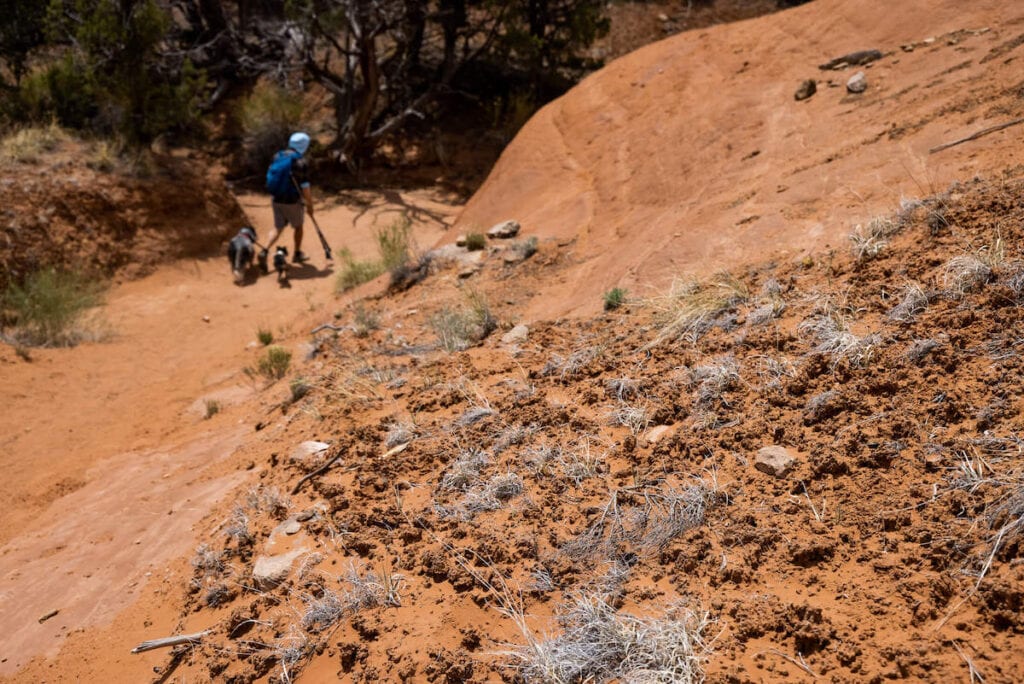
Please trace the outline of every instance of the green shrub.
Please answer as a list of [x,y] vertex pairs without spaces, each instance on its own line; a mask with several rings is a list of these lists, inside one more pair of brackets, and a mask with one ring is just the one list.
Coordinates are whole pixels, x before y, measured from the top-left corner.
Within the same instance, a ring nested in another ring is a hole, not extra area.
[[49,269],[31,274],[22,285],[12,284],[2,297],[3,308],[9,312],[4,318],[13,318],[13,331],[11,336],[17,343],[33,346],[72,346],[85,338],[88,332],[81,325],[84,312],[102,302],[103,285],[75,272],[65,272]]
[[359,301],[354,306],[354,329],[353,334],[360,338],[367,337],[371,331],[376,330],[380,327],[380,321],[378,316],[372,311],[366,308],[363,302]]
[[348,248],[342,248],[337,253],[340,269],[337,277],[335,290],[339,293],[347,291],[371,280],[382,274],[385,270],[383,265],[380,261],[368,260],[356,260]]
[[247,169],[263,169],[275,152],[284,147],[291,133],[298,128],[303,120],[303,103],[300,95],[274,84],[260,82],[238,108],[237,117],[243,133],[242,146],[243,163]]
[[471,233],[466,236],[465,244],[467,251],[477,251],[485,249],[486,245],[486,236],[480,233]]
[[257,336],[258,341],[264,346],[268,346],[273,342],[274,338],[272,331],[261,326],[258,327]]
[[450,352],[461,350],[486,338],[497,326],[497,321],[493,315],[485,297],[477,291],[471,289],[466,292],[467,304],[459,309],[444,307],[430,319],[430,325],[438,336],[441,347]]
[[55,149],[64,141],[70,137],[58,124],[52,123],[46,126],[30,126],[22,128],[4,138],[0,143],[0,160],[9,162],[30,163],[37,162],[42,155]]
[[376,235],[383,268],[388,271],[405,266],[412,256],[410,239],[411,235],[411,222],[406,218],[402,218],[377,231]]
[[264,356],[260,358],[257,364],[257,372],[269,379],[275,380],[283,378],[289,369],[292,353],[285,348],[277,345],[272,345],[267,348]]
[[219,401],[212,399],[205,399],[205,410],[204,419],[209,419],[221,411],[221,406]]
[[305,378],[299,377],[293,379],[289,384],[291,402],[293,403],[298,401],[307,395],[312,390],[312,386]]
[[603,297],[604,305],[604,310],[609,311],[619,308],[626,301],[627,291],[624,289],[616,287],[605,293]]

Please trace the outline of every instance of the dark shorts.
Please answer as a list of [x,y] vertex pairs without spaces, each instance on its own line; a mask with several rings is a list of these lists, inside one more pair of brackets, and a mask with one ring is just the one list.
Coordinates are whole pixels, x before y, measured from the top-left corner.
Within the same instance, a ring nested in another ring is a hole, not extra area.
[[272,202],[275,229],[280,230],[289,224],[296,228],[302,228],[304,219],[304,204],[300,202],[293,204],[287,204]]

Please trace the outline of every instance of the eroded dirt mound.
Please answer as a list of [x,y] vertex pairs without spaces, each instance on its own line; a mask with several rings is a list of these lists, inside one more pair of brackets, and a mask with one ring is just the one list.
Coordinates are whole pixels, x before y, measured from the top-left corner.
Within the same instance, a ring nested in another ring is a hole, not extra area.
[[84,144],[68,140],[41,161],[24,163],[6,162],[0,192],[5,218],[0,235],[4,245],[0,258],[0,289],[43,267],[73,269],[96,275],[136,277],[151,272],[154,266],[177,258],[208,255],[245,222],[244,215],[218,173],[199,162],[185,158],[161,157],[144,173],[115,170],[107,173],[89,167]]
[[[1018,177],[966,183],[861,225],[844,247],[792,261],[756,263],[596,317],[531,325],[525,336],[496,333],[482,345],[454,355],[437,349],[445,315],[458,307],[458,267],[439,271],[383,309],[372,301],[338,320],[344,330],[317,338],[318,355],[302,372],[311,389],[268,423],[276,435],[255,465],[259,483],[209,519],[215,528],[183,571],[184,601],[178,633],[209,631],[202,643],[144,657],[166,677],[210,677],[230,682],[340,679],[344,681],[599,681],[636,676],[631,661],[684,681],[706,669],[712,681],[871,681],[905,677],[935,681],[965,679],[973,667],[989,681],[1020,681],[1022,497],[1024,485],[1019,341],[1015,332],[1024,321],[1024,183]],[[515,294],[559,275],[566,246],[541,241],[537,255],[511,263],[495,252],[469,280],[501,312]],[[439,302],[424,302],[416,288],[430,286]]]
[[[704,274],[739,263],[749,254],[795,254],[827,243],[838,244],[861,217],[883,212],[906,197],[935,193],[954,180],[993,173],[1022,162],[1021,136],[1011,129],[932,155],[928,149],[1022,115],[1024,104],[1020,74],[1022,6],[1004,2],[906,2],[821,0],[749,21],[688,32],[640,49],[614,62],[538,113],[513,141],[456,225],[469,232],[513,217],[538,236],[578,239],[579,264],[567,273],[567,284],[544,284],[548,293],[528,315],[547,318],[573,312],[595,313],[594,295],[615,286],[662,289],[681,272]],[[818,67],[843,54],[877,48],[883,57],[869,64],[824,71]],[[846,82],[857,70],[866,73],[868,88],[861,94],[847,93]],[[817,81],[817,94],[797,102],[793,93],[807,78]]]

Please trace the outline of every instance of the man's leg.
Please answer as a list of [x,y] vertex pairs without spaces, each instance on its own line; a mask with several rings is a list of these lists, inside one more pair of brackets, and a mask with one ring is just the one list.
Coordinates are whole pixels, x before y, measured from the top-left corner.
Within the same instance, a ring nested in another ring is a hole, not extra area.
[[294,243],[293,262],[300,263],[308,260],[305,255],[301,252],[301,247],[303,236],[304,214],[304,205],[300,203],[295,206],[295,213],[290,217],[294,232]]

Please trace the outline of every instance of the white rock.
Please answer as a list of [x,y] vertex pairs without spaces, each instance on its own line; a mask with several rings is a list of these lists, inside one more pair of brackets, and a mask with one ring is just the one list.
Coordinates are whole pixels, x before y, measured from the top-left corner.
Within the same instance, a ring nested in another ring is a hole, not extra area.
[[290,572],[293,561],[304,552],[301,548],[288,553],[271,556],[260,556],[255,562],[253,568],[253,581],[257,588],[263,590],[270,589],[279,584],[286,578]]
[[520,225],[516,220],[508,220],[492,226],[487,232],[489,238],[506,239],[514,237],[519,233]]
[[292,460],[304,464],[308,464],[316,459],[320,456],[329,448],[328,444],[317,441],[305,441],[296,446],[291,455]]
[[867,87],[867,82],[866,77],[863,71],[859,71],[852,76],[851,76],[846,85],[848,92],[853,93],[861,93],[865,91]]
[[461,234],[456,237],[455,245],[459,247],[464,247],[467,242],[467,237],[465,234]]
[[527,340],[529,333],[529,328],[523,324],[518,324],[501,337],[501,342],[506,345],[519,344]]
[[776,477],[783,477],[796,465],[797,459],[787,448],[777,445],[765,447],[758,450],[755,460],[755,468],[760,471]]
[[652,428],[646,433],[645,437],[647,444],[654,444],[661,440],[671,429],[671,426],[665,425],[660,425]]

